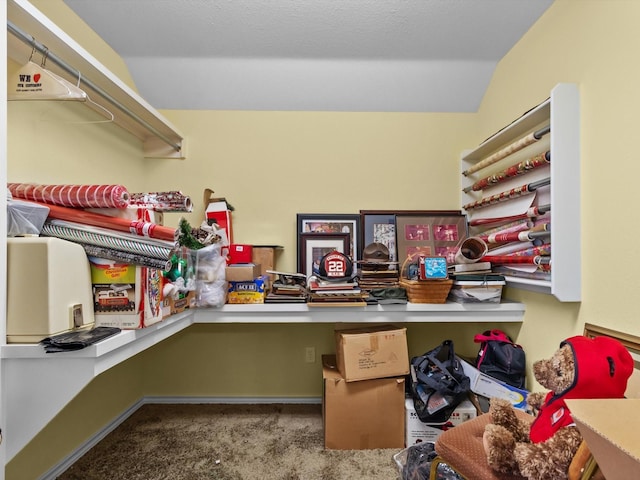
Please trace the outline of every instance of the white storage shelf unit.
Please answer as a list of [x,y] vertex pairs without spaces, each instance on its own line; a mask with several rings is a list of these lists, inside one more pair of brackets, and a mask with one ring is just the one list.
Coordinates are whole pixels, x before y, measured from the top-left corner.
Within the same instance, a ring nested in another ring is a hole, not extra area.
[[[515,276],[507,276],[508,285],[553,295],[561,302],[577,302],[581,300],[580,193],[580,114],[578,85],[563,83],[555,86],[548,99],[485,141],[478,147],[463,155],[461,166],[462,173],[522,138],[546,126],[550,126],[550,133],[531,145],[491,165],[461,177],[462,198],[461,205],[466,205],[525,184],[539,180],[544,177],[550,178],[550,184],[533,193],[478,209],[467,210],[469,221],[479,218],[501,216],[505,205],[519,203],[522,212],[535,196],[534,205],[550,204],[551,270],[550,278],[538,279]],[[464,189],[481,180],[544,150],[550,151],[551,159],[549,165],[526,174],[516,176],[482,191],[471,191],[465,194]]]

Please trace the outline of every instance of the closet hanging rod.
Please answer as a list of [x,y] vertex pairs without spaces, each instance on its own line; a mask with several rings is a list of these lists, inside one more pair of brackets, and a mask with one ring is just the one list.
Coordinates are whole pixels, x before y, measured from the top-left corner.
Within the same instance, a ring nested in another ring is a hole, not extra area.
[[157,137],[173,148],[177,152],[181,152],[181,145],[176,143],[140,117],[92,82],[52,52],[44,45],[40,43],[32,36],[22,30],[10,21],[7,21],[7,30],[24,43],[32,47],[43,55],[46,55],[46,60],[52,62],[65,71],[82,82],[131,118],[151,132]]

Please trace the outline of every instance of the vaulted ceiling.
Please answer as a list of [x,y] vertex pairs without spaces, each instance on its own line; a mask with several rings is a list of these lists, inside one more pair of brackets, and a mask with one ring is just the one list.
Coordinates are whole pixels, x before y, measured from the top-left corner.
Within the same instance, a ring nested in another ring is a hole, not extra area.
[[63,0],[124,59],[141,95],[158,109],[361,111],[472,112],[477,110],[496,65],[548,8],[554,0]]

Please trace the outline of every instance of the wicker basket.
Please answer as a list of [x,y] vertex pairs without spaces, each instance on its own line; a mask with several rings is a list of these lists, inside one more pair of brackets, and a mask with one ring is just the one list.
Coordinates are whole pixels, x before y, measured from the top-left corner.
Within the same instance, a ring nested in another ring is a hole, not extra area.
[[405,274],[405,270],[409,261],[413,261],[412,256],[407,256],[401,267],[399,284],[406,290],[409,303],[422,303],[441,304],[445,303],[453,284],[453,279],[447,279],[415,280],[409,280]]
[[445,303],[453,284],[453,279],[433,280],[414,280],[400,279],[399,283],[407,292],[408,301],[411,303],[424,303],[441,304]]

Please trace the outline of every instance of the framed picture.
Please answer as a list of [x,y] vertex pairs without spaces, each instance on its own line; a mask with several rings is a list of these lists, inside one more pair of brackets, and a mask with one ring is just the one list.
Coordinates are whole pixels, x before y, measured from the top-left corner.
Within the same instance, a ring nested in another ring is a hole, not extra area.
[[453,264],[456,251],[460,242],[468,237],[468,230],[466,216],[459,211],[426,211],[419,214],[415,213],[407,214],[400,213],[396,214],[396,237],[398,256],[401,266],[409,256],[409,263],[416,263],[419,257],[444,257],[448,264]]
[[308,276],[318,272],[318,267],[323,256],[335,250],[348,255],[351,244],[351,239],[350,234],[345,232],[335,233],[317,233],[302,233],[298,234],[298,257],[297,272],[302,273]]
[[389,250],[390,261],[397,261],[396,235],[395,232],[395,212],[387,211],[373,211],[361,210],[360,213],[362,229],[362,247],[364,248],[368,245],[375,242],[384,244]]
[[342,252],[351,256],[352,260],[357,261],[360,257],[362,250],[360,227],[360,214],[300,214],[297,214],[297,228],[298,234],[307,233],[348,233],[350,236],[350,247],[348,252]]

